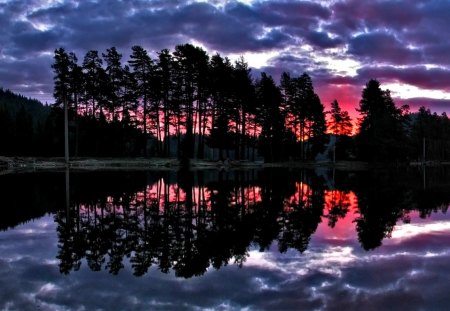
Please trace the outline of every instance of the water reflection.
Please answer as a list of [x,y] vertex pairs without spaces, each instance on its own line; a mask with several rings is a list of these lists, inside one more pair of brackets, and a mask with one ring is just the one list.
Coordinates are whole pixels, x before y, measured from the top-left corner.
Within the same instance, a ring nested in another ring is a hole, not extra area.
[[175,310],[223,309],[240,310],[300,310],[309,309],[326,310],[357,309],[398,310],[447,310],[450,302],[448,293],[450,266],[450,215],[446,213],[449,200],[449,171],[428,169],[424,188],[422,171],[336,172],[334,179],[332,172],[275,170],[230,172],[70,172],[68,209],[66,205],[66,172],[20,174],[0,176],[0,195],[2,199],[0,275],[0,309],[11,310]]
[[[359,243],[364,250],[372,250],[380,246],[385,238],[390,237],[396,224],[410,222],[411,215],[416,213],[424,218],[438,211],[446,212],[450,199],[444,180],[448,175],[446,171],[427,172],[427,186],[424,190],[421,172],[411,170],[392,173],[387,171],[348,173],[337,173],[333,181],[326,172],[275,170],[255,171],[219,171],[128,173],[109,172],[95,173],[71,173],[70,178],[70,203],[68,209],[57,209],[64,205],[65,198],[54,194],[64,193],[64,177],[59,174],[36,175],[27,173],[27,178],[13,175],[0,179],[4,186],[12,191],[19,181],[28,180],[29,184],[23,185],[33,193],[23,210],[19,193],[15,200],[9,197],[9,204],[21,205],[12,209],[1,224],[4,229],[48,212],[54,213],[58,236],[58,258],[60,271],[65,274],[78,270],[84,261],[92,271],[106,270],[115,275],[129,263],[134,274],[141,277],[153,266],[165,273],[173,270],[177,276],[187,278],[204,274],[209,267],[220,268],[230,263],[240,266],[245,263],[251,249],[255,247],[263,252],[275,243],[282,254],[292,249],[301,253],[305,252],[320,223],[325,222],[335,238],[339,239],[339,230],[354,226]],[[403,233],[395,232],[396,239]],[[46,181],[43,187],[42,178]]]

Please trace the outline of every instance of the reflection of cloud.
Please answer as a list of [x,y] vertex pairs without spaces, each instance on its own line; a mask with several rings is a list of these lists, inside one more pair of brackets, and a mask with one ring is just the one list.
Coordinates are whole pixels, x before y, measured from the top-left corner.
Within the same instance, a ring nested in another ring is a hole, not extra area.
[[325,274],[329,274],[338,277],[341,275],[341,268],[348,266],[353,262],[358,259],[353,253],[352,247],[332,246],[327,246],[322,248],[315,248],[307,250],[302,254],[294,250],[289,250],[287,254],[288,259],[280,260],[281,255],[275,252],[268,252],[264,253],[257,251],[251,251],[245,265],[282,273],[293,276],[306,276],[312,271],[318,271]]
[[420,224],[402,224],[395,226],[395,227],[391,235],[391,239],[403,239],[425,234],[448,233],[450,232],[450,221],[438,221],[436,222]]
[[349,247],[332,246],[320,251],[317,250],[313,251],[308,250],[305,253],[306,256],[311,255],[306,266],[307,271],[312,270],[317,270],[326,273],[332,274],[337,276],[341,276],[341,271],[342,267],[349,265],[357,259],[357,257],[353,255],[353,249]]
[[[434,234],[449,231],[449,222],[441,219],[419,225],[399,225],[385,245],[371,252],[362,251],[353,238],[342,240],[340,245],[334,244],[325,237],[312,239],[309,249],[302,254],[292,249],[281,255],[274,244],[269,252],[249,251],[249,257],[241,269],[232,264],[219,270],[209,269],[204,276],[190,279],[176,278],[173,273],[162,275],[155,266],[143,277],[134,277],[128,264],[116,277],[104,271],[91,272],[84,262],[80,270],[67,276],[59,274],[56,256],[56,227],[50,216],[0,234],[0,309],[31,310],[113,310],[121,309],[152,310],[309,310],[443,310],[450,302],[447,291],[450,286],[450,255],[447,251],[450,241],[446,234]],[[397,231],[404,232],[407,239],[396,238]]]

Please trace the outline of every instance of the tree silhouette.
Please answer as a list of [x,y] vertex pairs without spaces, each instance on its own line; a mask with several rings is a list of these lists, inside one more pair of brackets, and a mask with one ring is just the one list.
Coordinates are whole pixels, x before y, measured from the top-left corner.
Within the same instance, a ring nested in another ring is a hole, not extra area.
[[231,116],[233,112],[232,106],[233,96],[232,88],[233,82],[233,69],[231,63],[227,58],[222,58],[218,53],[211,58],[209,66],[211,77],[210,85],[211,91],[211,101],[212,105],[211,110],[211,125],[210,136],[207,142],[210,147],[219,149],[219,158],[224,160],[224,150],[227,150],[227,158],[228,156],[228,150],[232,148],[232,135],[230,127]]
[[289,73],[284,72],[281,77],[281,89],[283,94],[285,109],[287,113],[287,123],[293,130],[296,140],[300,141],[300,150],[295,156],[302,160],[309,159],[313,159],[319,152],[323,151],[326,142],[325,135],[326,125],[323,105],[322,105],[318,96],[314,91],[313,83],[309,75],[305,73],[296,78],[292,78]]
[[330,119],[328,125],[329,130],[334,134],[335,138],[333,154],[333,163],[336,159],[336,147],[340,141],[341,136],[345,137],[351,135],[353,128],[352,122],[350,117],[347,111],[342,111],[337,100],[334,100],[331,104],[331,110],[329,111]]
[[83,67],[84,81],[84,96],[83,100],[85,103],[85,114],[88,115],[90,114],[93,119],[100,115],[105,113],[104,108],[106,108],[108,87],[107,82],[107,75],[104,68],[102,67],[103,61],[99,56],[97,50],[92,50],[87,52],[83,60],[82,69]]
[[[311,77],[306,73],[294,77],[286,72],[282,74],[279,85],[265,72],[258,81],[253,81],[251,71],[243,57],[233,63],[226,57],[218,54],[211,57],[202,48],[187,44],[176,46],[173,52],[163,49],[153,57],[141,46],[133,46],[128,64],[122,64],[122,54],[113,46],[100,55],[98,51],[92,50],[85,53],[81,67],[76,55],[61,48],[55,50],[53,67],[55,104],[51,113],[39,103],[23,98],[19,102],[7,92],[0,91],[0,110],[5,123],[14,123],[22,106],[32,117],[33,128],[27,137],[33,137],[29,147],[18,150],[9,137],[17,137],[15,124],[3,127],[1,136],[6,143],[3,147],[6,155],[61,155],[61,132],[64,115],[61,110],[67,103],[69,123],[68,132],[71,154],[77,156],[160,156],[169,157],[175,154],[185,163],[194,158],[254,160],[261,156],[268,162],[292,159],[313,161],[324,150],[327,140],[324,107],[315,91]],[[354,152],[353,139],[349,137],[353,130],[348,112],[341,110],[337,101],[332,102],[328,125],[329,131],[337,136],[338,158],[362,160],[387,164],[412,159],[423,159],[424,148],[430,159],[445,160],[450,157],[450,144],[446,138],[450,132],[450,122],[445,114],[439,116],[424,109],[410,115],[405,107],[397,108],[389,92],[381,90],[379,81],[370,80],[364,88],[358,111],[362,115],[355,140],[358,153]],[[1,106],[6,99],[9,104]],[[257,145],[259,153],[254,152]]]
[[179,85],[176,86],[183,91],[183,100],[181,107],[185,121],[185,137],[181,149],[181,157],[185,160],[190,158],[194,158],[194,151],[195,147],[194,134],[195,125],[198,125],[197,157],[203,158],[204,142],[204,129],[203,124],[207,121],[206,112],[206,108],[208,72],[208,65],[209,57],[206,52],[202,49],[189,44],[177,45],[174,52],[174,58],[178,65]]
[[124,100],[123,98],[124,94],[123,83],[125,71],[122,67],[121,61],[122,55],[117,51],[115,47],[111,47],[113,48],[107,49],[107,54],[102,54],[104,61],[105,59],[106,66],[105,71],[107,76],[107,80],[106,84],[107,88],[106,99],[106,106],[108,110],[114,121],[118,121],[118,109],[121,105]]
[[339,105],[338,101],[334,100],[331,104],[331,110],[329,111],[330,117],[330,121],[328,124],[329,130],[335,135],[351,135],[352,131],[352,127],[351,119],[347,111],[343,111]]
[[147,156],[148,147],[147,144],[148,122],[147,123],[148,108],[148,104],[151,99],[152,95],[151,84],[152,76],[154,68],[153,61],[150,57],[145,49],[140,46],[132,46],[132,53],[130,56],[129,64],[133,70],[134,75],[137,82],[137,87],[136,92],[138,96],[142,103],[142,126],[144,134],[144,156]]
[[434,113],[422,106],[417,113],[411,115],[411,146],[409,151],[411,158],[423,161],[426,160],[444,160],[449,158],[450,154],[450,143],[448,139],[450,132],[450,122],[446,114],[438,115]]
[[403,110],[395,106],[389,91],[381,91],[380,84],[377,80],[370,80],[362,92],[362,96],[358,110],[362,116],[360,123],[360,129],[356,139],[361,158],[371,161],[376,161],[384,162],[392,160],[400,160],[404,158],[406,153],[404,146],[406,139],[405,127],[404,124],[406,120]]
[[261,127],[261,133],[259,139],[259,148],[260,152],[264,157],[265,162],[275,162],[280,160],[282,153],[282,144],[284,133],[284,119],[281,110],[281,105],[282,99],[280,90],[276,85],[272,77],[262,73],[260,79],[256,83],[256,99],[258,104],[257,113],[257,118],[258,122]]

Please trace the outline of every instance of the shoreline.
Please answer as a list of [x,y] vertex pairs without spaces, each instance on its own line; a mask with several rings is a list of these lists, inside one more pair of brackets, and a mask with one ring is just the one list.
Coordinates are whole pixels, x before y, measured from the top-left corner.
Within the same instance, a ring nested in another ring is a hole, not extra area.
[[[318,169],[316,168],[343,170],[346,171],[356,171],[365,170],[373,168],[393,167],[384,165],[370,165],[369,163],[360,161],[337,161],[335,164],[330,161],[309,161],[305,162],[295,161],[291,161],[271,163],[265,163],[262,161],[232,160],[218,161],[195,159],[190,159],[189,166],[189,170],[204,170],[209,169],[224,170],[235,169],[239,170],[248,169],[279,168]],[[180,160],[173,158],[84,158],[73,158],[69,163],[69,168],[73,170],[85,170],[89,171],[102,170],[177,170],[181,168]],[[66,165],[63,157],[6,157],[0,156],[0,174],[4,174],[10,172],[33,170],[57,170],[66,169]],[[415,167],[427,166],[425,167],[449,166],[450,162],[440,161],[430,161],[424,162],[414,161],[416,162],[402,163],[392,166]]]
[[[334,164],[326,161],[316,162],[299,162],[295,161],[271,163],[265,163],[261,161],[234,160],[216,161],[209,160],[191,159],[189,165],[189,169],[195,170],[204,169],[246,169],[273,168],[306,168],[310,169],[317,168],[333,168],[341,170],[363,170],[368,168],[368,164],[364,162],[352,161],[339,161]],[[69,161],[69,168],[77,170],[177,170],[182,167],[179,160],[174,158],[151,158],[147,159],[141,158],[75,158]],[[65,169],[66,165],[63,158],[57,157],[53,158],[27,157],[0,157],[0,171],[11,170],[15,171],[26,170],[56,170]]]

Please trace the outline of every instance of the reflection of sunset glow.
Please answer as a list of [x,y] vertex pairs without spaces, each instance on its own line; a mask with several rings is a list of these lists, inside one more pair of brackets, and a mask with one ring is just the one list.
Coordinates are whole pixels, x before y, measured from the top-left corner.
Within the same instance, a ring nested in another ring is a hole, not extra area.
[[[127,214],[130,210],[141,211],[143,207],[150,208],[158,207],[159,212],[162,213],[170,206],[176,206],[180,209],[186,208],[187,196],[186,192],[177,184],[166,184],[162,178],[155,183],[146,186],[145,190],[136,192],[129,198],[108,196],[103,204],[99,202],[92,204],[83,204],[79,206],[80,212],[89,218],[89,215],[95,211],[95,215],[100,215],[104,213]],[[233,190],[229,201],[230,207],[237,206],[242,206],[246,208],[251,205],[261,202],[261,187],[251,186],[242,188],[238,187]],[[219,193],[215,190],[211,190],[204,186],[194,186],[191,191],[192,205],[194,212],[205,211],[211,211],[212,205],[212,196]]]
[[312,190],[310,186],[305,183],[301,182],[295,182],[296,192],[289,198],[285,201],[289,204],[285,204],[285,212],[290,212],[295,208],[292,206],[302,205],[307,206],[307,203],[312,194]]
[[420,224],[405,224],[397,225],[394,229],[391,235],[391,239],[403,239],[410,238],[421,235],[425,234],[429,234],[446,233],[450,232],[450,221],[437,221],[432,223]]
[[261,197],[261,188],[259,187],[247,187],[242,189],[241,189],[234,192],[230,201],[231,205],[234,206],[247,206],[250,204],[255,204],[259,202],[261,202],[262,198]]
[[[324,195],[325,203],[323,220],[319,225],[315,235],[322,238],[338,240],[344,239],[353,238],[355,234],[355,225],[354,220],[358,212],[358,202],[356,194],[351,191],[327,190]],[[329,226],[334,221],[334,227]]]

